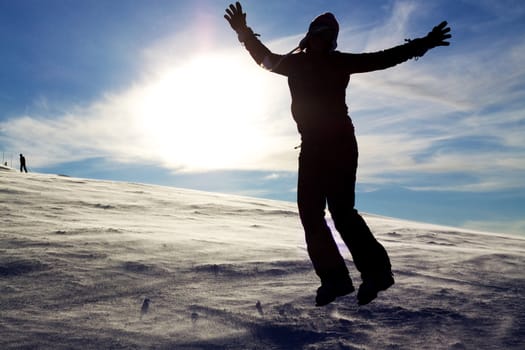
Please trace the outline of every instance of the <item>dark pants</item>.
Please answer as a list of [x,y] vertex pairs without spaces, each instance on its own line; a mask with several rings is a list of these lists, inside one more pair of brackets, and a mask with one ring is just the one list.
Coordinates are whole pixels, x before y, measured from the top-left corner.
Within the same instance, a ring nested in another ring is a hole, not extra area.
[[383,246],[376,240],[365,222],[354,207],[355,203],[355,187],[358,153],[356,140],[352,129],[343,131],[324,139],[310,139],[303,137],[299,162],[298,193],[298,204],[301,221],[305,231],[308,252],[314,268],[322,283],[329,281],[335,281],[348,276],[349,272],[335,242],[331,232],[325,220],[325,209],[327,204],[335,226],[351,253],[355,266],[360,271],[362,280],[391,271],[391,267],[388,255]]

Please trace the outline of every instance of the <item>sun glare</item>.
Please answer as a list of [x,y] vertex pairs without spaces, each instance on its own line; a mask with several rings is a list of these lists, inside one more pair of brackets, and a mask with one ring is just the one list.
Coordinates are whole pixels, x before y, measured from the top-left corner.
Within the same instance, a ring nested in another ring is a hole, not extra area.
[[155,81],[148,85],[140,98],[138,116],[140,125],[157,155],[161,155],[166,162],[173,166],[179,166],[193,170],[225,168],[231,168],[250,161],[265,144],[265,136],[261,123],[265,120],[264,95],[264,82],[258,78],[261,74],[247,74],[251,69],[241,67],[247,64],[237,58],[224,55],[207,55],[193,58],[187,64],[163,71]]

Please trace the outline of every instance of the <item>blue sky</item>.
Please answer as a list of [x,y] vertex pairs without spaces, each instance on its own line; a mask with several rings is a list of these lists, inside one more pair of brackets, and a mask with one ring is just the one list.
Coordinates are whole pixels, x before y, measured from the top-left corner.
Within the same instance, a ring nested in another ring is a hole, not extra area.
[[[127,1],[20,0],[0,2],[0,149],[7,161],[18,167],[17,154],[25,153],[30,170],[93,178],[142,182],[294,201],[299,137],[289,111],[290,99],[285,78],[266,72],[253,63],[222,16],[229,2],[212,0],[188,1],[149,0]],[[413,60],[388,70],[352,76],[346,96],[360,145],[357,206],[363,212],[483,230],[525,234],[525,3],[521,1],[455,0],[419,1],[374,0],[370,1],[248,1],[243,1],[249,24],[274,52],[286,53],[298,44],[312,18],[325,11],[332,11],[340,21],[339,50],[349,52],[375,51],[404,43],[404,39],[422,36],[444,19],[452,26],[452,46],[433,50],[417,61]]]

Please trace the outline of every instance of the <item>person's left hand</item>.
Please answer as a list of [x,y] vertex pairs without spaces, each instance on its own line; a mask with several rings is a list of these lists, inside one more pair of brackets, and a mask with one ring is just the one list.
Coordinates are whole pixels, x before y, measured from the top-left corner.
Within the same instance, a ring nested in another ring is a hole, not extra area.
[[450,33],[451,30],[446,21],[443,21],[438,25],[433,28],[431,32],[429,32],[425,38],[424,38],[429,48],[433,48],[437,46],[449,46],[450,42],[444,40],[450,39],[452,37]]

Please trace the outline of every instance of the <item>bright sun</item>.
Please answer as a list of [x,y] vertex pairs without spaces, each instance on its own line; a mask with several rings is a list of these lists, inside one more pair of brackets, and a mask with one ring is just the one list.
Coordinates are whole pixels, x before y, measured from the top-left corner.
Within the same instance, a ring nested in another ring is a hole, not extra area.
[[138,103],[138,120],[151,145],[170,165],[190,167],[194,170],[217,168],[230,168],[241,162],[249,162],[261,149],[267,141],[261,124],[268,118],[265,106],[271,102],[266,100],[268,85],[264,80],[263,74],[253,74],[252,66],[246,68],[246,60],[216,54],[196,57],[184,65],[163,71],[155,81],[147,86],[140,96]]

